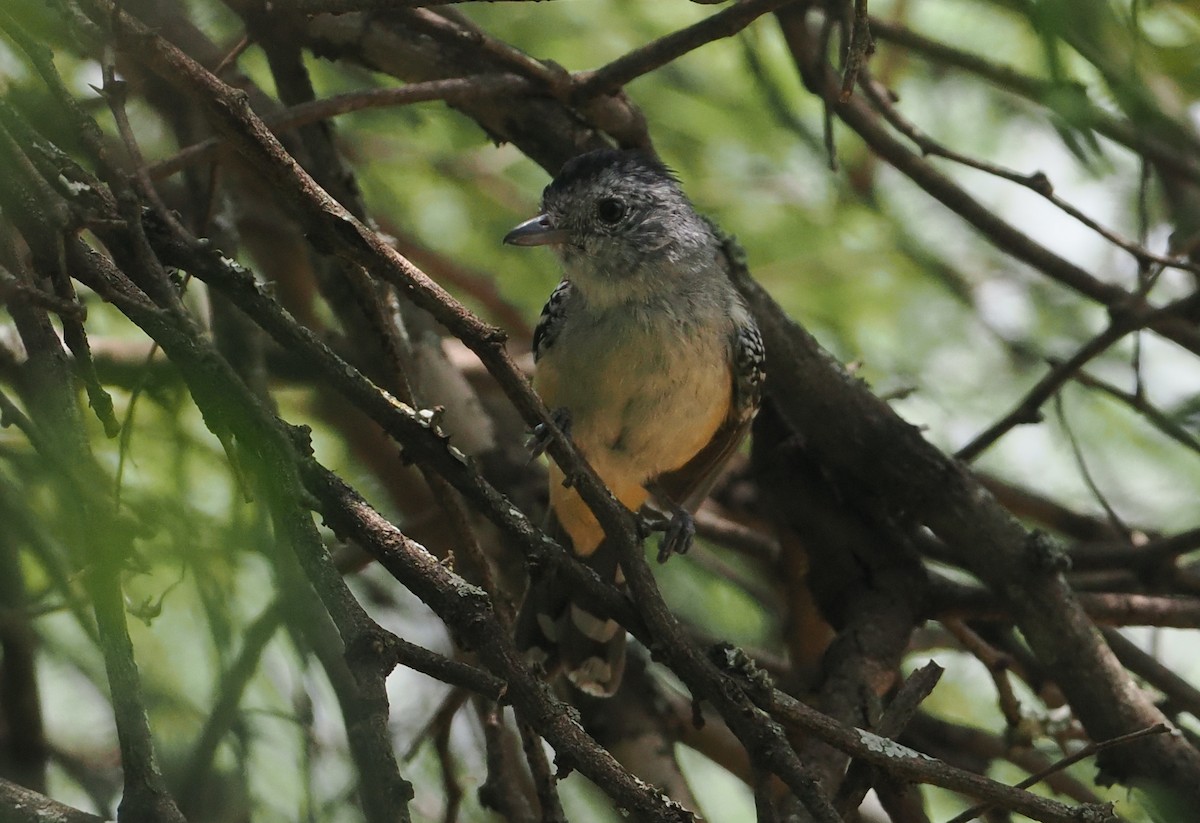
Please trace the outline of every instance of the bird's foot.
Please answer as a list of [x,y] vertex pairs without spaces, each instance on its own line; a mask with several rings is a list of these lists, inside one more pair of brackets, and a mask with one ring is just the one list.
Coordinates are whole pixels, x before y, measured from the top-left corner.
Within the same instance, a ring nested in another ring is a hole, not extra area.
[[[552,432],[545,423],[539,423],[532,429],[531,435],[525,444],[530,453],[530,461],[537,459],[545,452],[553,437]],[[571,417],[569,409],[565,407],[560,407],[551,411],[551,417],[555,425],[568,439],[571,435]]]
[[673,554],[686,554],[692,544],[696,531],[695,521],[692,514],[685,509],[679,508],[674,510],[670,519],[667,523],[659,548],[657,559],[660,564],[666,563]]

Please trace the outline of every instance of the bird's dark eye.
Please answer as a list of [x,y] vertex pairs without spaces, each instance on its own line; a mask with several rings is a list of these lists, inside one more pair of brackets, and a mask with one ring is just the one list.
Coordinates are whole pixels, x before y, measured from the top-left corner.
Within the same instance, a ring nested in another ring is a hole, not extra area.
[[598,218],[603,222],[609,224],[614,224],[620,221],[626,212],[626,206],[621,200],[614,198],[606,198],[599,201],[596,206],[596,213]]

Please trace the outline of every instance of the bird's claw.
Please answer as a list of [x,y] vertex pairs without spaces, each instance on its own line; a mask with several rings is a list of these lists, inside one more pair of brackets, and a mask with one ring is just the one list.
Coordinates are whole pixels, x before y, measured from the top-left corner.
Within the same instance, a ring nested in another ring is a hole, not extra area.
[[685,509],[681,508],[675,510],[670,520],[667,524],[659,548],[657,559],[660,564],[666,563],[673,554],[686,554],[692,544],[696,531],[695,522],[692,514]]
[[[525,445],[530,453],[530,461],[534,460],[544,454],[553,437],[552,432],[545,423],[540,423],[533,427],[531,434]],[[551,411],[551,417],[556,427],[568,438],[570,437],[571,417],[569,410],[565,407],[560,407]]]

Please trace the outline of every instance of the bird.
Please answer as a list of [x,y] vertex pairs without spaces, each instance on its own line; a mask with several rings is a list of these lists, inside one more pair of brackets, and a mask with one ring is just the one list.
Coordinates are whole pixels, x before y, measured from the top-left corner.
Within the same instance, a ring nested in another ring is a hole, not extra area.
[[[599,149],[570,158],[543,192],[540,213],[507,232],[502,242],[518,246],[551,246],[561,260],[563,277],[546,302],[533,336],[534,388],[551,411],[555,421],[623,505],[665,528],[658,561],[688,550],[696,528],[692,516],[748,432],[759,405],[765,373],[765,352],[756,322],[726,273],[721,240],[711,223],[694,209],[675,174],[655,156],[635,150]],[[561,669],[578,690],[597,697],[610,697],[620,684],[625,658],[625,630],[609,617],[595,615],[573,601],[569,590],[552,570],[531,582],[515,623],[516,644],[549,675]],[[564,472],[550,460],[547,531],[608,582],[624,583],[615,548],[578,492],[564,485]],[[540,441],[535,428],[534,451],[544,449],[546,431]]]

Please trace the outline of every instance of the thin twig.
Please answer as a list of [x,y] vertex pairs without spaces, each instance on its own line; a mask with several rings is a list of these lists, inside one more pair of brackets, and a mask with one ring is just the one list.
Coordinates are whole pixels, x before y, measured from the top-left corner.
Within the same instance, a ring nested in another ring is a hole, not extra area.
[[1155,689],[1163,693],[1177,711],[1187,711],[1200,720],[1200,690],[1161,662],[1152,654],[1145,651],[1115,627],[1105,627],[1101,629],[1107,642],[1123,665]]
[[1115,568],[1132,569],[1140,573],[1147,569],[1172,565],[1175,558],[1200,548],[1200,528],[1192,528],[1170,535],[1142,541],[1136,538],[1143,532],[1139,529],[1134,529],[1132,539],[1100,542],[1081,542],[1070,549],[1073,570],[1084,571]]
[[1086,363],[1106,350],[1131,330],[1111,323],[1105,330],[1082,345],[1074,355],[1055,366],[1017,402],[1011,410],[990,427],[978,435],[955,453],[956,459],[968,464],[1012,429],[1019,425],[1041,422],[1040,408],[1045,401],[1056,394],[1061,387]]
[[[1100,392],[1119,401],[1141,416],[1156,429],[1196,454],[1200,455],[1200,441],[1183,426],[1174,420],[1164,411],[1151,403],[1143,391],[1128,392],[1083,370],[1079,370],[1070,378],[1082,385]],[[1057,365],[1056,361],[1051,360],[1051,365]]]
[[1128,536],[1132,534],[1131,530],[1110,503],[1096,482],[1087,464],[1082,448],[1067,419],[1061,392],[1054,396],[1055,413],[1060,426],[1067,436],[1074,460],[1082,478],[1094,497],[1103,509],[1113,527]]
[[976,75],[1003,91],[1029,99],[1056,111],[1055,103],[1070,94],[1073,112],[1080,112],[1085,126],[1114,141],[1148,157],[1165,169],[1185,177],[1193,184],[1200,184],[1200,168],[1191,155],[1182,153],[1131,122],[1113,116],[1090,101],[1085,86],[1029,76],[1010,67],[994,63],[983,57],[924,36],[899,24],[877,18],[871,18],[872,30],[876,37],[907,49],[940,67],[948,66]]
[[452,688],[444,697],[426,723],[413,738],[404,752],[401,756],[401,760],[406,763],[413,761],[416,757],[424,743],[433,738],[439,725],[447,725],[471,696],[467,689],[457,688]]
[[[1013,764],[1028,775],[1049,767],[1053,761],[1035,748],[1014,747],[1001,736],[987,732],[965,723],[957,723],[933,716],[926,712],[918,712],[909,726],[910,738],[924,750],[931,753],[948,752],[977,764],[986,764],[996,760],[1003,760]],[[1069,773],[1060,772],[1046,777],[1047,786],[1055,793],[1069,797],[1080,803],[1100,805],[1103,801],[1089,786]]]
[[15,425],[25,436],[33,447],[38,451],[49,450],[40,430],[34,422],[0,389],[0,429]]
[[1022,725],[1022,718],[1021,708],[1008,675],[1011,662],[1008,656],[993,647],[959,618],[943,618],[941,623],[959,642],[963,647],[984,665],[996,688],[1000,710],[1004,718],[1010,735],[1015,733]]
[[220,76],[227,67],[239,58],[242,53],[251,45],[251,40],[248,34],[243,34],[238,40],[212,69],[213,74]]
[[442,778],[442,783],[445,800],[442,823],[456,823],[464,794],[463,788],[457,777],[457,764],[451,749],[450,737],[453,714],[440,719],[434,726],[433,741]]
[[1097,625],[1128,627],[1141,626],[1163,628],[1200,629],[1200,598],[1192,594],[1151,595],[1125,592],[1095,592],[1081,594],[1081,598]]
[[[295,105],[276,113],[264,115],[263,120],[276,135],[333,117],[367,109],[409,105],[422,102],[441,101],[451,102],[475,98],[532,91],[537,87],[527,79],[516,75],[494,74],[420,82],[394,88],[372,89],[349,92]],[[153,164],[147,170],[149,177],[156,180],[168,177],[191,165],[214,157],[221,148],[222,139],[214,137],[184,148],[171,157]]]
[[844,102],[849,99],[858,80],[860,71],[864,65],[866,60],[874,51],[874,45],[871,35],[867,0],[854,0],[854,8],[850,23],[850,33],[840,95],[840,100]]
[[481,53],[496,59],[502,65],[514,73],[537,83],[544,88],[561,94],[565,91],[570,79],[565,70],[553,63],[541,61],[500,39],[491,36],[465,16],[454,9],[445,9],[435,12],[422,8],[411,11],[408,23],[416,28],[433,33],[443,40],[458,41],[469,40]]
[[[127,86],[124,80],[117,79],[114,59],[104,59],[102,65],[103,87],[98,91],[108,104],[131,161],[134,176],[141,194],[154,209],[161,220],[182,235],[188,234],[174,214],[163,201],[153,183],[126,111],[125,104],[127,93]],[[114,14],[113,19],[115,25],[120,18]]]
[[794,0],[741,0],[690,26],[675,31],[624,55],[597,69],[573,74],[573,95],[584,98],[614,92],[634,79],[650,72],[707,43],[736,34],[760,17],[788,4]]
[[[63,339],[74,359],[76,371],[84,385],[90,406],[102,426],[107,437],[115,437],[121,430],[116,418],[112,398],[101,384],[92,358],[88,337],[84,327],[85,310],[75,313],[60,314],[62,323]],[[51,273],[51,282],[59,300],[66,304],[80,305],[74,286],[67,271],[61,264],[54,267]]]
[[[835,173],[839,171],[836,142],[835,141],[833,102],[828,98],[822,98],[823,111],[822,116],[822,129],[823,141],[830,171]],[[835,17],[831,14],[827,14],[823,20],[819,36],[819,47],[823,55],[828,51],[835,23]]]
[[76,300],[69,300],[53,295],[33,286],[18,281],[0,265],[0,306],[10,300],[23,300],[65,318],[72,317],[83,319],[86,315],[86,308]]
[[[1040,782],[1050,775],[1063,770],[1076,763],[1099,752],[1150,736],[1171,732],[1170,727],[1162,723],[1154,726],[1104,741],[1092,742],[1079,750],[1059,760],[1050,766],[1016,784],[1017,789],[1026,789]],[[954,817],[949,823],[967,823],[998,804],[994,802],[983,802]]]
[[[483,727],[486,763],[487,769],[486,778],[477,791],[481,806],[494,810],[506,821],[513,823],[536,823],[537,816],[532,804],[533,794],[539,789],[526,787],[526,776],[520,769],[521,760],[517,750],[517,740],[510,727],[504,720],[503,708],[494,702],[476,701],[476,713]],[[535,732],[533,739],[537,746],[542,745]]]
[[[1076,596],[1081,608],[1095,624],[1119,626],[1149,626],[1192,629],[1200,628],[1200,598],[1188,595],[1151,595],[1121,592],[1079,592]],[[954,584],[942,579],[931,591],[930,615],[940,620],[952,617],[971,620],[1012,621],[1012,613],[990,591],[977,586]]]
[[344,14],[365,11],[388,11],[429,7],[445,6],[468,2],[509,3],[532,2],[545,2],[549,0],[289,0],[289,10],[309,15],[326,14]]
[[144,358],[138,373],[137,381],[130,392],[123,417],[119,425],[118,458],[114,481],[114,490],[115,504],[119,509],[122,504],[125,472],[132,446],[133,423],[138,403],[151,376],[150,366],[160,351],[157,342],[151,342],[150,349]]
[[551,768],[540,738],[523,722],[519,727],[523,748],[534,781],[541,810],[541,823],[566,823],[566,818],[557,789],[557,778]]
[[1023,174],[986,161],[977,159],[951,149],[936,141],[901,115],[892,102],[889,93],[864,70],[860,84],[872,104],[885,120],[916,144],[924,155],[940,157],[1018,184],[1048,200],[1061,210],[1108,241],[1132,255],[1139,267],[1152,263],[1162,266],[1200,273],[1200,265],[1182,256],[1166,256],[1155,253],[1105,227],[1056,194],[1051,183],[1044,173]]

